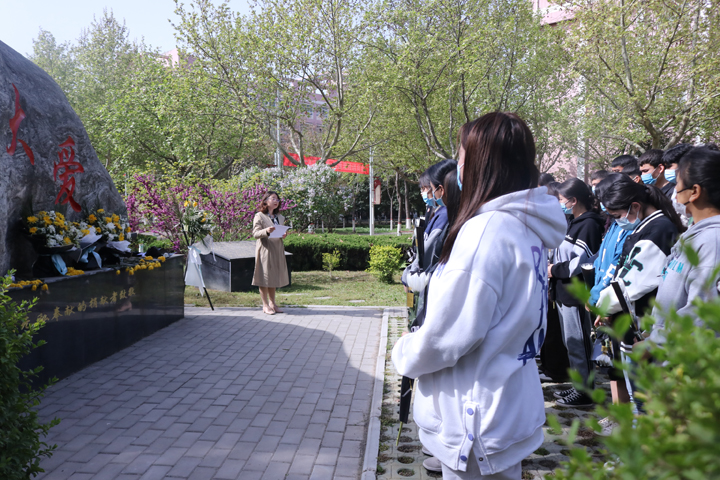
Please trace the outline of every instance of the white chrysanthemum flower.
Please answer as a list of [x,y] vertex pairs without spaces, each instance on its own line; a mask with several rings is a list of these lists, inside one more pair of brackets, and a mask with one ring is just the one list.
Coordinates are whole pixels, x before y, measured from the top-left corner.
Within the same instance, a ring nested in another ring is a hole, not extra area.
[[105,227],[110,230],[114,230],[116,228],[114,224],[112,222],[108,222]]

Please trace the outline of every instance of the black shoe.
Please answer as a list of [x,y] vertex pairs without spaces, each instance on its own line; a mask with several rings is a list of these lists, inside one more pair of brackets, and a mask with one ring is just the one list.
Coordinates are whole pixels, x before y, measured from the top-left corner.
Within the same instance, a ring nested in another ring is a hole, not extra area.
[[556,401],[556,407],[590,407],[594,405],[593,400],[586,394],[578,391],[574,391],[573,393],[557,400]]
[[573,388],[569,388],[571,389],[563,390],[558,392],[554,392],[553,395],[555,398],[560,399],[564,398],[577,391]]

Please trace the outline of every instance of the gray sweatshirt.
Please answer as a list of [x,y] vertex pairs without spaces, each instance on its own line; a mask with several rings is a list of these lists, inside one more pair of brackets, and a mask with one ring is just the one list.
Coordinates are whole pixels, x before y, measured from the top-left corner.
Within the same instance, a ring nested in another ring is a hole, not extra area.
[[[664,343],[665,316],[670,308],[675,308],[679,315],[686,315],[695,316],[692,302],[696,297],[706,301],[718,297],[718,281],[720,277],[717,270],[720,265],[720,216],[713,216],[693,225],[684,233],[673,247],[663,273],[663,280],[659,287],[656,299],[657,306],[653,310],[652,314],[658,322],[654,325],[650,339],[659,343]],[[682,248],[683,243],[688,244],[698,253],[700,263],[696,266],[692,266]]]

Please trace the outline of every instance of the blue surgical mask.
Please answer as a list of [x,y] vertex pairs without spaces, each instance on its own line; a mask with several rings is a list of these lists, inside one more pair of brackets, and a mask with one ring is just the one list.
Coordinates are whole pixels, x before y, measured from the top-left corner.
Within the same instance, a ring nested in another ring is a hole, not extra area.
[[667,181],[670,182],[676,182],[676,170],[665,170],[664,174]]
[[641,175],[641,178],[644,184],[648,185],[652,185],[656,183],[656,179],[652,176],[652,173],[645,173]]
[[591,185],[591,189],[594,196],[596,193],[596,186],[594,185],[592,187]]
[[566,201],[566,203],[562,203],[560,204],[564,214],[567,215],[572,215],[573,213],[573,212],[572,208],[570,208],[566,207],[567,203]]
[[458,187],[462,192],[462,182],[460,176],[460,172],[461,168],[464,164],[462,165],[458,165],[456,172],[457,174],[457,183]]
[[442,197],[438,198],[435,198],[437,188],[433,190],[432,191],[433,199],[436,204],[438,207],[442,207],[445,206],[444,201],[443,203]]
[[436,206],[435,201],[426,194],[427,193],[421,192],[421,195],[425,204],[429,207],[433,208]]
[[633,222],[629,221],[627,217],[632,207],[631,204],[626,215],[627,216],[616,219],[617,224],[622,230],[630,231],[634,230],[636,226],[640,220],[638,216]]

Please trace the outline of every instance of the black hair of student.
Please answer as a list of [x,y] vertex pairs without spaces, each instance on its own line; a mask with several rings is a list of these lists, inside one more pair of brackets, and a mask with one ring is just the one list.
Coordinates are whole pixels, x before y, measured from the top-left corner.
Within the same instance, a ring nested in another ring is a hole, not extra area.
[[606,178],[611,173],[606,170],[597,170],[592,173],[590,177],[590,181],[599,180],[601,181]]
[[630,206],[633,202],[639,202],[641,206],[650,205],[663,212],[663,214],[669,218],[680,232],[684,232],[686,229],[683,225],[670,200],[663,194],[661,190],[654,186],[635,182],[623,173],[622,176],[604,190],[601,200],[607,210],[628,210]]
[[427,175],[432,188],[435,187],[444,186],[445,178],[448,172],[457,170],[457,161],[450,159],[445,159],[433,165],[426,170]]
[[549,183],[556,182],[556,181],[553,175],[549,173],[543,173],[539,175],[538,186],[547,186]]
[[620,178],[627,177],[624,173],[613,173],[608,174],[605,178],[598,183],[595,188],[595,196],[600,202],[604,193],[608,187],[619,180]]
[[559,186],[562,185],[558,182],[550,182],[549,184],[545,185],[548,194],[553,196],[559,199],[558,195],[559,193]]
[[639,166],[643,165],[648,164],[655,168],[663,164],[662,160],[664,152],[658,149],[650,149],[645,152],[638,158],[638,162]]
[[574,198],[589,211],[594,211],[594,198],[591,189],[581,180],[577,178],[570,178],[558,186],[558,192],[567,199]]
[[701,147],[696,147],[690,150],[683,156],[678,165],[677,174],[682,181],[684,188],[690,188],[694,185],[699,185],[703,188],[707,199],[713,207],[720,209],[720,151],[705,146]]
[[457,184],[457,168],[455,165],[455,168],[447,172],[443,183],[445,202],[448,218],[448,232],[457,217],[457,215],[459,208],[461,192]]
[[673,164],[679,163],[680,160],[693,146],[689,144],[681,143],[683,144],[678,144],[668,149],[663,153],[662,162],[665,167],[668,168]]
[[420,189],[427,188],[431,188],[431,183],[430,178],[428,173],[429,169],[426,169],[419,177],[418,181]]
[[631,155],[620,155],[612,160],[611,167],[623,167],[623,174],[627,170],[639,170],[638,160],[635,156]]
[[462,126],[458,134],[460,145],[464,151],[464,166],[462,172],[463,185],[457,218],[449,230],[439,261],[444,264],[448,261],[457,237],[465,223],[475,216],[479,208],[488,202],[501,196],[538,187],[539,172],[535,163],[536,149],[532,132],[524,121],[515,113],[500,111],[488,113],[477,119]]

